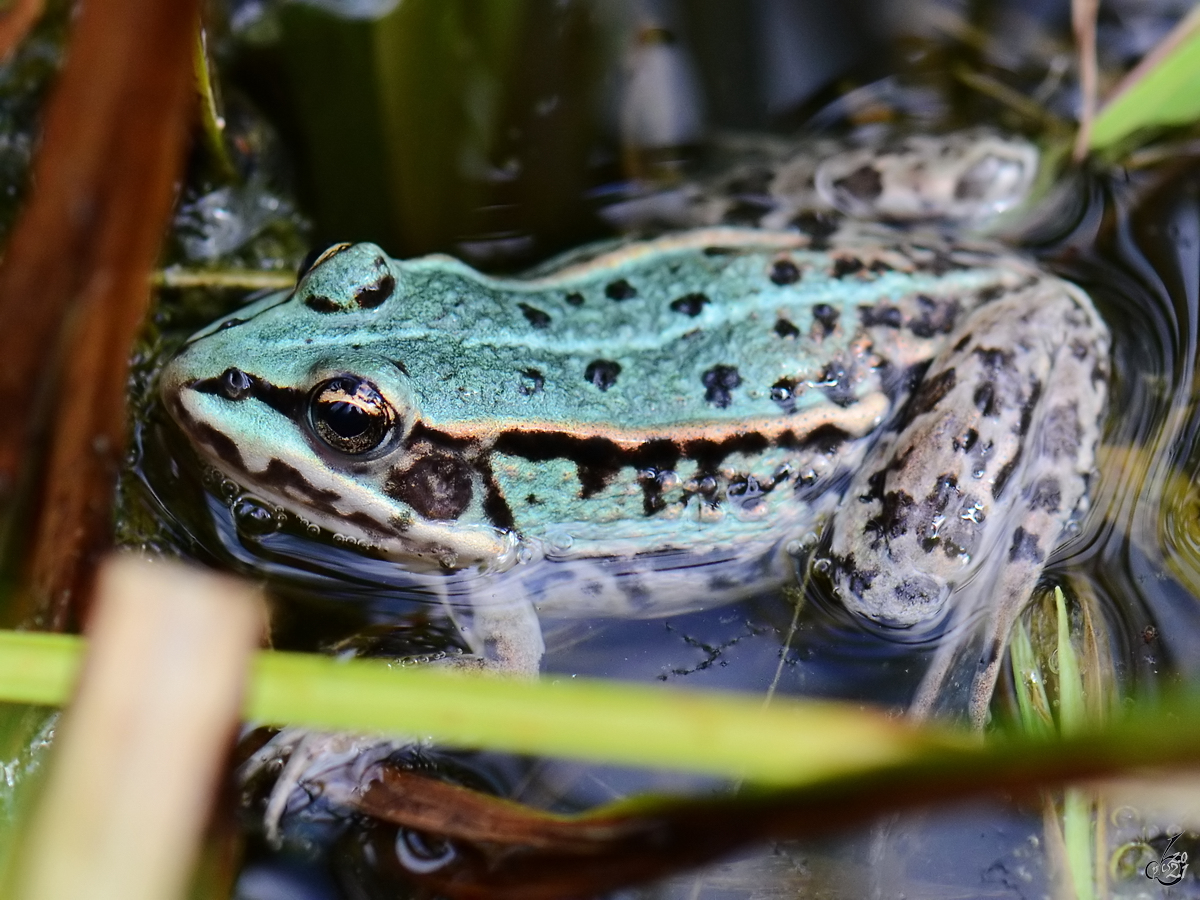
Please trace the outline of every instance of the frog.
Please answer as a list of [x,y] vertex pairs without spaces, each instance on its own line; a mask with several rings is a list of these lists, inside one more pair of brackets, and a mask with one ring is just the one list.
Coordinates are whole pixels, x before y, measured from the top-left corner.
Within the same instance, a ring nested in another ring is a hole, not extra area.
[[396,260],[372,243],[335,244],[291,288],[263,297],[196,333],[160,373],[162,405],[205,463],[257,501],[370,558],[391,560],[448,609],[480,666],[533,676],[544,654],[542,616],[657,617],[728,603],[795,579],[808,534],[820,537],[808,563],[853,614],[887,628],[922,634],[954,621],[958,634],[939,649],[913,706],[920,715],[961,702],[975,725],[984,723],[1009,629],[1037,585],[1048,557],[1087,507],[1109,376],[1109,332],[1086,292],[1000,245],[946,231],[1011,206],[1033,178],[1029,144],[973,135],[907,141],[867,154],[861,146],[815,163],[779,152],[753,192],[754,219],[747,222],[745,178],[722,197],[625,208],[629,230],[647,231],[645,209],[660,229],[575,250],[520,276],[487,275],[446,254]]

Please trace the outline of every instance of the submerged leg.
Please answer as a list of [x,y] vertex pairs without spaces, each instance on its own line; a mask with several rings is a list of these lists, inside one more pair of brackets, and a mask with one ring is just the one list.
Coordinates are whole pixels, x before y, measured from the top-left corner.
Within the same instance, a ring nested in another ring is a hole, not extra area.
[[927,628],[951,613],[955,620],[917,696],[914,712],[968,715],[976,725],[982,725],[1010,629],[1034,588],[1070,517],[1085,506],[1106,392],[1108,335],[1085,293],[1050,276],[1035,276],[1027,287],[981,307],[948,338],[948,347],[934,360],[901,419],[876,445],[848,492],[846,505],[833,526],[832,549],[835,583],[844,603],[857,613],[894,627]]

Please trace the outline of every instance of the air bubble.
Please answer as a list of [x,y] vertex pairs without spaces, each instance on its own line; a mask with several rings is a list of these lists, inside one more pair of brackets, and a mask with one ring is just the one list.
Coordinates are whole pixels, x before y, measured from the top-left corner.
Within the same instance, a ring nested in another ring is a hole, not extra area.
[[253,537],[262,537],[276,532],[279,528],[279,521],[274,509],[256,498],[244,496],[237,499],[231,508],[237,530],[244,536]]
[[813,561],[813,569],[822,574],[828,574],[832,568],[832,561],[828,558],[820,558]]
[[533,560],[534,556],[533,550],[528,546],[521,546],[517,552],[517,561],[521,564],[528,564]]
[[805,546],[803,540],[795,540],[789,541],[785,547],[785,552],[794,558],[800,557],[805,551]]
[[549,537],[549,545],[552,550],[560,552],[564,552],[570,550],[574,543],[574,539],[572,535],[568,533],[556,533]]

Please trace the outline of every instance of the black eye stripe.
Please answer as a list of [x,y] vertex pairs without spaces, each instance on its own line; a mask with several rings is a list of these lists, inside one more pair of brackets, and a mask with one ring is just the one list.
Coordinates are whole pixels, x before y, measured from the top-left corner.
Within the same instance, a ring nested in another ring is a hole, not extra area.
[[231,367],[217,377],[197,380],[187,386],[192,390],[201,393],[219,396],[237,402],[254,399],[264,403],[281,414],[297,421],[302,417],[307,394],[296,389],[276,386],[256,375]]

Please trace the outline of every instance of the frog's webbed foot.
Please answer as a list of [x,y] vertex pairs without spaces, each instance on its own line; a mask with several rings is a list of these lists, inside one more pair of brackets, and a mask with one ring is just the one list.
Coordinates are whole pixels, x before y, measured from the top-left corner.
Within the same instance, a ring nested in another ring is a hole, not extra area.
[[1046,275],[979,308],[956,328],[914,392],[904,418],[892,425],[871,451],[847,493],[848,501],[834,523],[831,545],[835,583],[845,605],[861,615],[891,626],[915,629],[932,626],[948,614],[955,617],[920,690],[914,708],[918,715],[966,713],[977,727],[984,723],[1011,626],[1030,598],[1048,558],[1073,514],[1085,507],[1106,392],[1108,334],[1086,296],[1077,288]]
[[281,825],[285,816],[300,812],[320,801],[332,808],[348,808],[354,795],[368,782],[368,770],[409,742],[386,738],[353,734],[316,732],[300,728],[288,728],[281,731],[243,764],[237,772],[238,782],[244,786],[261,777],[270,769],[283,763],[283,767],[271,788],[263,816],[264,833],[270,845],[277,848],[282,844]]
[[[263,817],[264,834],[272,846],[279,846],[282,839],[281,826],[285,817],[314,807],[319,802],[329,808],[350,808],[355,795],[368,783],[371,767],[412,742],[402,739],[346,733],[327,733],[298,728],[284,729],[244,763],[237,776],[243,786],[264,776],[271,768],[282,764],[282,769],[271,787]],[[536,677],[544,650],[540,624],[531,603],[480,603],[472,609],[468,619],[458,618],[458,625],[475,655],[448,657],[431,664],[444,667],[504,675]]]
[[[965,719],[973,728],[982,729],[986,724],[991,701],[1004,659],[1004,653],[1013,625],[1033,595],[1043,568],[1041,561],[1014,564],[1009,560],[995,580],[982,577],[960,590],[962,597],[949,631],[943,638],[923,678],[909,711],[914,718]],[[978,602],[972,602],[971,592],[991,608],[980,608]],[[1051,531],[1050,540],[1057,536]]]

